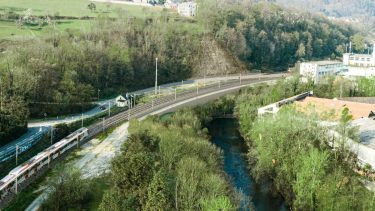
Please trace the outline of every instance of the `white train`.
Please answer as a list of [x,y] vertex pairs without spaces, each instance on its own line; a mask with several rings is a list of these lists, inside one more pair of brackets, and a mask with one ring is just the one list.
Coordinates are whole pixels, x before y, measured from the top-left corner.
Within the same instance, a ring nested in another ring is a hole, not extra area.
[[78,146],[79,142],[88,136],[88,128],[81,128],[71,134],[65,138],[39,153],[26,162],[9,172],[9,174],[0,181],[0,202],[4,200],[9,194],[17,194],[19,188],[27,179],[35,174],[39,171],[44,167],[49,166],[50,162],[57,158],[66,151],[74,146]]

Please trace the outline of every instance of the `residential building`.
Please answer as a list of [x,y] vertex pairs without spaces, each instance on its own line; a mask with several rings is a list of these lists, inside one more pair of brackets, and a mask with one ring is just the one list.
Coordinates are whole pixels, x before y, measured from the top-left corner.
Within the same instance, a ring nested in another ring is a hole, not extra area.
[[301,75],[306,79],[311,79],[315,82],[319,82],[319,80],[326,76],[331,75],[337,75],[342,73],[346,71],[346,69],[341,61],[332,61],[326,60],[328,61],[320,61],[304,62],[300,64],[300,75]]
[[184,2],[179,4],[177,10],[180,15],[188,17],[192,17],[196,16],[197,7],[197,3],[195,2],[189,1],[191,2]]

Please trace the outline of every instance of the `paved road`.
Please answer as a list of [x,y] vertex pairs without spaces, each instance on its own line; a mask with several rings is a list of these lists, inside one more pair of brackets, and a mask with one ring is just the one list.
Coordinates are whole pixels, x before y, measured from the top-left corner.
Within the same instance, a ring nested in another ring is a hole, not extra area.
[[[63,118],[50,119],[45,121],[31,121],[28,125],[29,130],[26,134],[10,143],[5,147],[0,147],[0,162],[4,161],[5,157],[9,159],[16,154],[16,146],[24,146],[23,151],[26,151],[31,145],[30,143],[34,144],[40,139],[41,135],[49,131],[51,126],[58,124],[65,123],[71,123],[76,121],[80,121],[83,115],[84,119],[94,116],[102,112],[108,112],[108,105],[114,105],[116,99],[109,99],[107,100],[99,101],[97,106],[94,108],[81,114],[73,115]],[[224,83],[237,80],[258,79],[265,76],[262,74],[234,74],[236,75],[217,76],[200,78],[185,80],[180,82],[168,83],[169,84],[160,85],[160,90],[170,89],[175,87],[179,87],[188,85],[192,85],[197,83],[201,84]],[[131,94],[143,94],[145,93],[154,92],[154,87],[149,88],[131,92]],[[99,108],[104,105],[107,107],[103,110]]]

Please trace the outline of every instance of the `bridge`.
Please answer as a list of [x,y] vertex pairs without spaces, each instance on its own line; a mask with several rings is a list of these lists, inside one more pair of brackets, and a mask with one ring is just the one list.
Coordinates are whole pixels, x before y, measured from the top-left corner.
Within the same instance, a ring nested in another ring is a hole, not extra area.
[[[240,76],[230,80],[218,81],[217,83],[205,84],[201,84],[197,83],[195,88],[179,92],[175,92],[152,100],[146,103],[139,104],[125,111],[108,118],[104,118],[92,125],[88,127],[88,137],[79,143],[80,146],[85,143],[95,136],[109,128],[120,124],[135,118],[140,119],[144,118],[149,115],[160,114],[174,110],[180,107],[190,106],[194,105],[201,104],[232,92],[234,92],[246,87],[262,83],[272,83],[284,76],[283,74],[270,74],[266,75],[254,75],[246,77],[242,77]],[[27,184],[29,184],[42,174],[48,170],[43,168],[40,173],[34,175],[28,179]],[[11,199],[7,199],[5,203],[0,201],[0,207],[3,207]],[[26,184],[18,188],[18,191],[26,187]],[[60,159],[70,152],[68,151]]]
[[[51,127],[57,124],[65,123],[67,124],[93,117],[99,114],[108,112],[109,105],[115,105],[115,98],[98,102],[98,106],[81,114],[71,116],[62,118],[55,118],[43,121],[29,122],[28,127],[28,132],[18,139],[4,146],[0,147],[0,163],[8,160],[28,150],[42,138],[46,134],[51,131]],[[196,86],[199,92],[207,88],[217,85],[219,89],[223,85],[231,83],[235,84],[237,82],[245,84],[247,80],[254,79],[260,79],[269,77],[269,75],[255,74],[236,74],[238,75],[213,76],[195,79],[191,79],[184,81],[159,85],[159,92],[167,92],[173,95],[177,87],[180,88],[184,86],[188,86],[195,89]],[[149,88],[132,92],[129,94],[146,94],[154,92],[154,87]],[[160,102],[155,98],[155,106]],[[180,99],[181,93],[176,93],[178,98]],[[106,106],[104,110],[99,107],[104,105]]]

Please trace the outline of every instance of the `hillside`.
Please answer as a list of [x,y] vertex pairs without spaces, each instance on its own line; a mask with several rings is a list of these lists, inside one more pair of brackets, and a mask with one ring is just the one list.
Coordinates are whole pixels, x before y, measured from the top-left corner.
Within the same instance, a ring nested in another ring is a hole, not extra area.
[[216,39],[220,44],[231,52],[234,56],[247,65],[248,69],[258,69],[278,71],[286,70],[289,67],[294,65],[298,61],[318,59],[334,59],[341,56],[345,51],[345,45],[358,33],[354,28],[347,24],[336,24],[326,18],[290,9],[284,9],[274,4],[267,3],[249,4],[242,2],[223,1],[223,6],[216,6],[216,1],[212,0],[203,1],[201,8],[210,8],[206,10],[201,9],[200,12],[202,24],[213,33]]
[[346,21],[351,22],[363,24],[365,28],[370,26],[372,28],[366,28],[374,31],[375,21],[375,0],[272,0],[275,2],[286,7],[301,10],[301,9],[310,11],[310,12],[322,14],[328,17],[335,18]]

